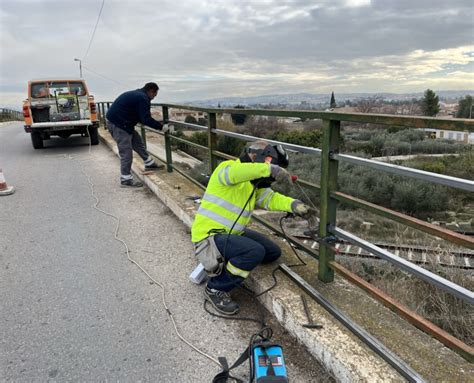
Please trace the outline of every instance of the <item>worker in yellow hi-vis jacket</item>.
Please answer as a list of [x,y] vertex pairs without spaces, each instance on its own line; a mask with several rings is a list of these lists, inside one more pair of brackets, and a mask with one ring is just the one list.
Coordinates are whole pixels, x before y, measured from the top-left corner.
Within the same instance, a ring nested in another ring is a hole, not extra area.
[[288,155],[280,145],[271,145],[265,141],[256,141],[246,148],[239,159],[222,162],[212,174],[192,227],[192,240],[195,245],[196,254],[210,276],[205,291],[205,299],[209,301],[217,311],[227,315],[236,314],[239,310],[239,305],[231,299],[229,292],[243,281],[255,267],[261,263],[270,263],[279,258],[282,252],[279,246],[262,234],[246,228],[255,206],[273,211],[291,212],[303,217],[308,213],[309,207],[301,202],[273,191],[270,187],[273,181],[291,183],[291,177],[285,169],[288,165]]

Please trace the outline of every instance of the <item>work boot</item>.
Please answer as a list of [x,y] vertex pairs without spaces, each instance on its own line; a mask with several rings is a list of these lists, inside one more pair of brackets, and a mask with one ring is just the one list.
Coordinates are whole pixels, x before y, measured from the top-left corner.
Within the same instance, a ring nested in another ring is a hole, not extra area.
[[134,179],[128,179],[126,180],[121,180],[121,187],[136,187],[134,188],[142,187],[143,185],[143,183],[139,181],[135,181]]
[[147,170],[159,170],[164,169],[164,165],[160,164],[155,163],[157,162],[152,162],[151,164],[147,165],[145,163],[144,169]]
[[232,315],[237,314],[240,308],[236,302],[232,300],[229,293],[222,291],[206,287],[204,293],[206,300],[210,302],[217,311],[225,315]]

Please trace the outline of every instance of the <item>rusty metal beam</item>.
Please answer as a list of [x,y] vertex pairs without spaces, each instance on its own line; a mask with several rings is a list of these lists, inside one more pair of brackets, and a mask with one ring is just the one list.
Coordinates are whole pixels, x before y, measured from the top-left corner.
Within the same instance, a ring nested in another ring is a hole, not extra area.
[[474,238],[451,231],[410,216],[374,204],[352,196],[339,192],[334,192],[330,194],[336,199],[343,203],[360,208],[383,217],[406,225],[429,234],[442,238],[458,245],[466,247],[470,249],[474,249]]
[[406,319],[415,326],[438,340],[446,346],[455,351],[468,361],[472,363],[474,360],[474,349],[448,333],[437,326],[403,305],[379,289],[338,263],[333,261],[328,264],[333,270],[371,295],[385,306]]

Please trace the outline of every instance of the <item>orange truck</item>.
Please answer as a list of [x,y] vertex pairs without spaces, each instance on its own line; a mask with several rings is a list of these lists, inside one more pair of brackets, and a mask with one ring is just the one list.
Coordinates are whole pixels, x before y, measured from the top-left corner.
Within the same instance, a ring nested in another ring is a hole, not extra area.
[[90,137],[91,144],[96,146],[99,142],[98,131],[99,124],[96,105],[93,96],[89,95],[88,89],[83,79],[46,79],[42,80],[32,80],[28,82],[28,97],[23,103],[24,127],[26,132],[31,134],[32,145],[36,149],[43,148],[43,141],[55,136],[66,138],[74,134],[79,134],[84,137]]

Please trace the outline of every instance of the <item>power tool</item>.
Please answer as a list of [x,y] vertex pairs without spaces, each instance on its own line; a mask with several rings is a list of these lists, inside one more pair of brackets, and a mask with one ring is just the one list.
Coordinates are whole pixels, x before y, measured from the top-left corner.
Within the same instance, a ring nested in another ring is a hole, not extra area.
[[246,349],[234,363],[230,368],[225,357],[219,357],[219,362],[221,363],[223,371],[216,375],[213,380],[213,383],[228,383],[230,379],[238,383],[244,383],[243,379],[230,375],[230,371],[241,365],[248,359],[249,361],[249,383],[289,383],[282,347],[278,344],[270,341],[274,331],[269,327],[265,326],[257,333],[251,336],[249,345]]
[[288,380],[286,368],[282,347],[278,344],[267,340],[262,340],[252,344],[251,351],[250,362],[251,366],[252,378],[251,382],[260,383],[288,383]]

